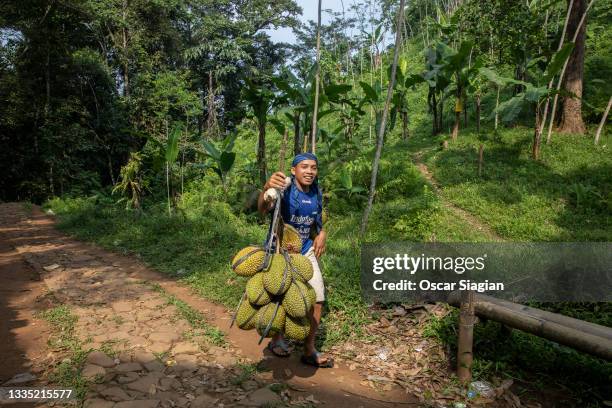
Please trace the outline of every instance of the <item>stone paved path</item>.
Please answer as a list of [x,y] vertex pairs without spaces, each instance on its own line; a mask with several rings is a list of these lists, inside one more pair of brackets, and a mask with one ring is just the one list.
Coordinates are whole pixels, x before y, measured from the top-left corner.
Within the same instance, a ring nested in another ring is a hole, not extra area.
[[[53,298],[56,304],[66,306],[76,318],[74,338],[88,355],[79,367],[81,377],[90,383],[84,401],[85,408],[134,408],[282,406],[328,406],[354,408],[403,406],[417,405],[401,390],[394,395],[380,395],[364,385],[360,374],[342,366],[331,370],[317,370],[301,365],[297,353],[288,359],[273,358],[261,352],[265,344],[257,345],[254,333],[227,328],[229,316],[225,309],[190,294],[188,289],[149,270],[136,259],[111,253],[93,245],[76,241],[54,229],[52,221],[35,208],[30,215],[21,203],[0,204],[0,238],[12,246],[41,277],[49,291],[46,297]],[[228,340],[222,347],[183,318],[175,306],[169,303],[164,289],[186,301],[224,331]],[[43,360],[31,362],[38,371],[39,380],[29,385],[45,385],[45,377],[66,357],[60,351],[51,350]],[[253,371],[254,364],[261,361],[268,371]],[[152,287],[151,282],[159,284],[158,288]],[[47,366],[48,372],[40,373]]]
[[[87,408],[141,408],[257,406],[267,403],[281,403],[281,396],[266,387],[270,381],[255,376],[242,380],[243,368],[238,364],[241,360],[235,350],[214,345],[181,317],[176,307],[169,304],[164,294],[138,279],[129,275],[133,266],[77,248],[71,240],[57,235],[52,239],[31,220],[23,218],[21,204],[4,205],[0,217],[2,237],[14,246],[34,269],[39,271],[50,292],[59,304],[68,306],[70,312],[78,318],[74,331],[83,350],[91,350],[82,368],[81,377],[92,382],[83,405]],[[7,227],[21,225],[19,229]]]

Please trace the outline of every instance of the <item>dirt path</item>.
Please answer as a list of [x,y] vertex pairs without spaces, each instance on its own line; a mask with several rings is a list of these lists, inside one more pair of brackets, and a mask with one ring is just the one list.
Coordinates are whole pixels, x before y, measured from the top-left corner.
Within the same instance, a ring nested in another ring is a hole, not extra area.
[[[46,342],[49,331],[48,325],[43,321],[35,317],[35,311],[47,308],[42,298],[46,291],[46,287],[37,274],[5,240],[1,238],[0,243],[0,361],[0,384],[13,387],[26,383],[39,385],[38,374],[45,369],[44,364],[34,364],[42,361],[46,358],[47,348]],[[17,406],[24,407],[35,406],[33,404],[22,403]]]
[[[245,406],[284,404],[303,404],[353,408],[405,406],[418,405],[418,399],[397,386],[382,395],[366,385],[358,372],[341,365],[333,369],[311,369],[299,363],[298,352],[288,359],[275,358],[263,351],[265,342],[258,346],[256,333],[229,328],[230,313],[224,308],[193,295],[189,289],[148,269],[136,259],[107,252],[93,245],[73,240],[53,228],[54,220],[35,208],[28,214],[22,204],[0,204],[0,236],[2,240],[0,263],[2,278],[2,317],[8,324],[1,325],[2,357],[11,356],[0,372],[2,381],[31,367],[50,370],[39,375],[44,380],[53,369],[66,362],[66,350],[46,349],[49,328],[33,317],[35,310],[48,307],[35,300],[47,289],[57,305],[66,306],[75,320],[72,347],[85,352],[85,361],[78,366],[80,378],[91,381],[85,397],[85,407],[102,408]],[[207,322],[225,332],[225,345],[215,345],[215,339],[198,325],[190,324],[175,303],[169,304],[169,296],[173,296],[206,317]],[[267,371],[250,372],[246,367],[261,360]],[[151,283],[163,289],[152,288]]]
[[444,194],[440,185],[427,166],[422,160],[422,152],[417,152],[413,157],[415,164],[422,175],[429,181],[437,195],[441,200],[444,207],[448,209],[459,217],[467,222],[471,226],[485,235],[489,240],[497,242],[506,241],[492,229],[470,213],[454,204],[445,198]]

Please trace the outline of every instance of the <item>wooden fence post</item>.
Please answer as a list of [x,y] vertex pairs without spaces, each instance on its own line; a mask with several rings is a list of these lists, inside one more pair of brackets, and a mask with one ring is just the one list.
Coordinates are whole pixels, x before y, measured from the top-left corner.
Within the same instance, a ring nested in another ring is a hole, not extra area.
[[471,382],[472,376],[472,372],[473,354],[472,350],[473,346],[473,328],[475,319],[474,310],[474,291],[462,291],[461,296],[459,323],[458,345],[457,368],[457,374],[460,381],[464,384]]

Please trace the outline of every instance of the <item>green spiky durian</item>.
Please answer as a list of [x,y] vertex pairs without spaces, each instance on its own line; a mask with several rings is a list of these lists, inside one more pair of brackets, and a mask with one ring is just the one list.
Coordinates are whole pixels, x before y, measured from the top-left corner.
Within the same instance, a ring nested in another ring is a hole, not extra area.
[[310,332],[310,323],[307,317],[298,318],[294,318],[290,316],[286,317],[284,333],[286,338],[297,340],[303,340],[307,337]]
[[312,307],[312,299],[309,293],[308,288],[309,285],[300,281],[295,280],[284,295],[282,305],[287,314],[295,318],[305,317]]
[[268,270],[263,273],[263,284],[265,289],[272,295],[281,295],[285,293],[289,287],[293,279],[291,271],[283,255],[281,254],[274,254],[270,263]]
[[308,258],[303,255],[299,254],[290,254],[289,257],[291,266],[291,270],[295,278],[300,280],[303,282],[308,282],[313,276],[314,272],[313,267],[311,262]]
[[250,303],[254,305],[261,306],[268,304],[271,301],[270,296],[264,287],[263,282],[263,273],[258,273],[249,279],[246,285],[246,291],[247,297]]
[[236,322],[239,328],[245,330],[249,330],[255,328],[256,323],[257,319],[258,308],[250,304],[246,298],[241,303],[236,313]]
[[312,305],[314,305],[316,302],[316,292],[313,287],[307,284],[308,290],[308,295]]
[[270,322],[271,320],[272,323],[266,337],[271,337],[279,333],[283,332],[286,319],[286,314],[284,308],[277,303],[269,303],[259,309],[255,318],[256,321],[255,326],[257,331],[261,336]]
[[249,277],[254,275],[261,270],[265,254],[263,248],[255,246],[249,246],[244,248],[237,253],[232,260],[231,264],[232,268],[237,275]]
[[289,252],[294,253],[301,253],[302,247],[302,240],[300,235],[298,231],[292,226],[288,224],[283,224],[283,232],[281,244],[281,248],[282,248]]

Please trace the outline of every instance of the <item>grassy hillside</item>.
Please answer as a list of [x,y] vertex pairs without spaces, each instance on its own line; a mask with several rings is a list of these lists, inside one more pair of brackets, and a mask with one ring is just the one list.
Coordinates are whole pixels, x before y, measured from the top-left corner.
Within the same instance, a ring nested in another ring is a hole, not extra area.
[[[486,120],[479,135],[475,132],[472,112],[468,129],[462,129],[457,142],[442,150],[441,143],[448,135],[431,136],[429,115],[426,110],[425,90],[422,86],[409,94],[411,138],[401,141],[399,126],[386,136],[373,211],[365,241],[484,242],[496,238],[509,241],[612,241],[612,165],[608,132],[596,148],[589,137],[554,134],[551,145],[543,145],[541,161],[534,161],[529,157],[532,129],[523,126],[503,127],[496,133]],[[178,201],[175,214],[169,217],[163,196],[150,196],[144,203],[145,212],[127,211],[105,192],[91,197],[53,199],[46,205],[60,217],[60,228],[80,238],[96,242],[112,250],[135,254],[154,268],[182,280],[207,298],[231,307],[237,304],[245,282],[230,271],[229,262],[233,254],[245,245],[263,243],[267,225],[258,215],[242,212],[249,185],[253,184],[256,126],[247,120],[240,128],[240,136],[236,142],[237,160],[225,191],[213,172],[187,168],[185,191]],[[322,142],[318,152],[321,162],[321,178],[330,211],[327,252],[321,260],[328,294],[323,347],[364,337],[361,326],[373,319],[361,298],[359,283],[360,242],[357,237],[366,196],[362,193],[348,194],[340,188],[342,171],[350,172],[353,185],[368,187],[375,140],[369,140],[367,115],[360,126],[361,145],[351,151],[330,149]],[[588,393],[600,393],[612,376],[612,365],[515,330],[510,336],[501,333],[500,325],[490,322],[477,328],[476,376],[482,378],[498,375],[520,376],[528,372],[568,384],[590,384]],[[612,327],[612,308],[607,304],[569,305],[557,304],[540,306]],[[444,319],[432,322],[427,334],[455,347],[456,313],[452,313]],[[268,130],[268,168],[275,171],[278,161],[280,137],[270,126]],[[418,71],[421,59],[416,47],[407,51],[410,70]],[[477,171],[477,152],[481,143],[484,147],[484,167],[481,177]],[[440,193],[424,176],[416,163],[426,164]],[[321,126],[331,128],[337,126],[337,118],[331,115],[323,120]],[[492,100],[489,94],[484,100],[483,111],[491,111]],[[549,361],[564,360],[561,366],[550,365]],[[471,217],[464,217],[457,207]]]

